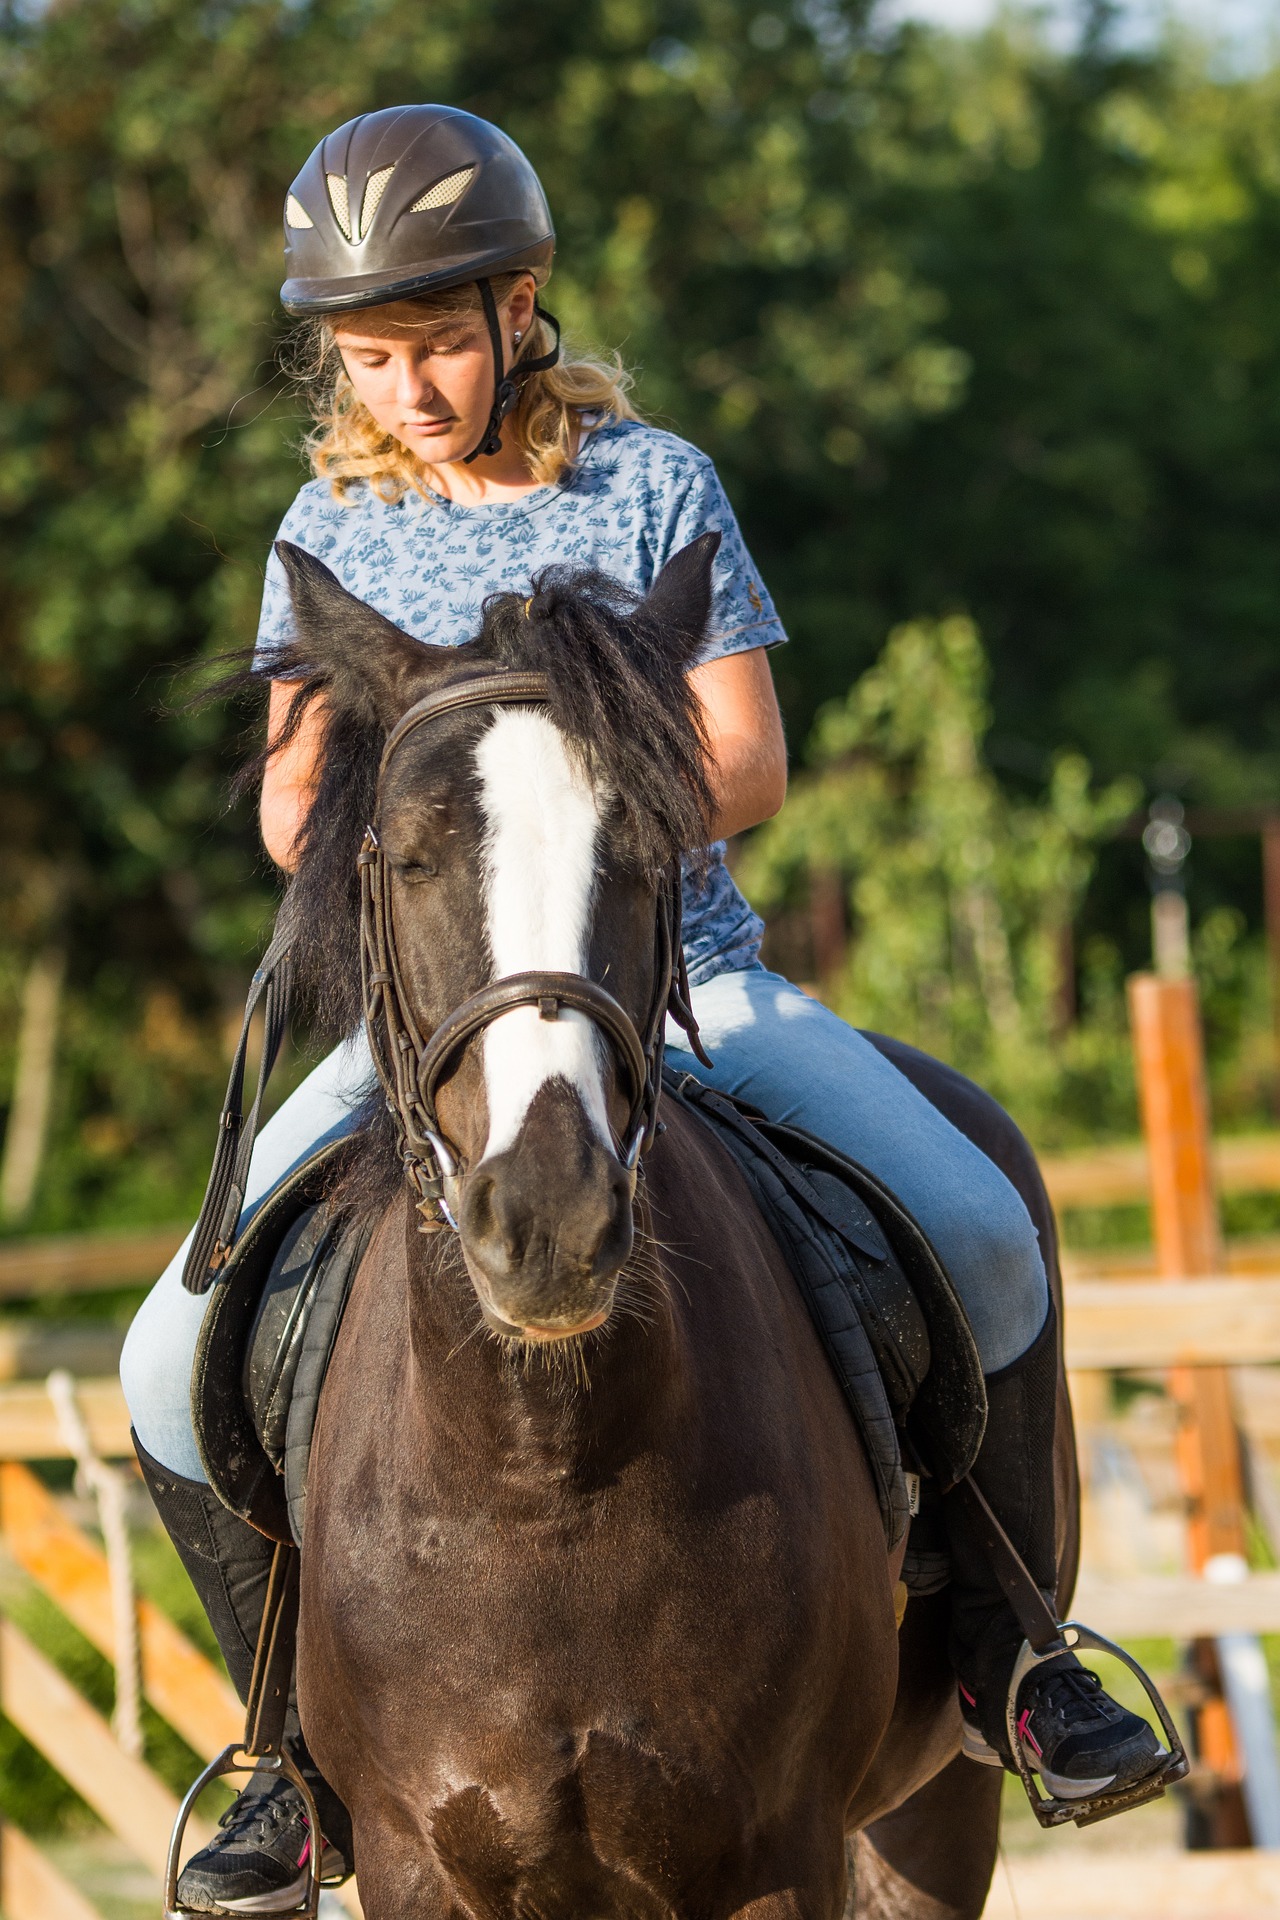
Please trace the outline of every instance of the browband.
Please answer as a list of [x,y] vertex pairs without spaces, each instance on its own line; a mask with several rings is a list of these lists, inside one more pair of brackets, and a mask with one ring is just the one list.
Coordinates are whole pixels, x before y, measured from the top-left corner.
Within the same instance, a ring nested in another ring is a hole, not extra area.
[[380,781],[393,753],[418,726],[453,711],[488,705],[535,704],[549,699],[550,685],[548,674],[537,671],[516,669],[473,677],[444,686],[429,693],[408,709],[393,729],[384,746],[379,768]]

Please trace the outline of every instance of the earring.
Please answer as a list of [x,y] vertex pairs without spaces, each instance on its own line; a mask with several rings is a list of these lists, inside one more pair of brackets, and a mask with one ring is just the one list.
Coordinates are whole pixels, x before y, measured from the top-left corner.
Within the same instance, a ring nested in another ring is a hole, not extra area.
[[513,334],[513,345],[519,345],[523,337],[521,330],[516,330]]

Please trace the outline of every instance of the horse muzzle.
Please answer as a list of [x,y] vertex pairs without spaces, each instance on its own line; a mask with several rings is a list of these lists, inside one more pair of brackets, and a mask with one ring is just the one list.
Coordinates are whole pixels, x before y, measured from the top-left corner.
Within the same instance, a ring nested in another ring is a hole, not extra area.
[[506,1335],[548,1341],[573,1337],[601,1326],[611,1311],[617,1276],[632,1251],[634,1174],[585,1125],[555,1127],[552,1097],[507,1151],[482,1159],[462,1182],[458,1227],[469,1271],[488,1324]]

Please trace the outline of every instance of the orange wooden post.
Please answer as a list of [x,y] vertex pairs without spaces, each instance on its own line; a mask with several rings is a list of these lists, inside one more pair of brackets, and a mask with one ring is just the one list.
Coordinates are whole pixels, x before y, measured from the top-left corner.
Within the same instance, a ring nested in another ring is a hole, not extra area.
[[1264,913],[1273,1032],[1276,1051],[1275,1066],[1280,1072],[1280,814],[1270,814],[1265,821],[1262,830]]
[[[1159,1273],[1172,1279],[1222,1273],[1224,1262],[1219,1212],[1213,1175],[1209,1110],[1198,996],[1194,979],[1143,974],[1129,980],[1129,1001],[1144,1130],[1148,1146],[1153,1224]],[[1177,1461],[1188,1504],[1188,1550],[1196,1572],[1218,1556],[1244,1557],[1246,1546],[1244,1486],[1227,1370],[1221,1367],[1177,1367],[1170,1372],[1170,1390],[1179,1410]],[[1208,1838],[1215,1847],[1248,1844],[1249,1828],[1240,1791],[1242,1770],[1212,1642],[1197,1642],[1194,1663],[1208,1691],[1196,1714],[1196,1746],[1202,1764],[1220,1782],[1208,1809]]]

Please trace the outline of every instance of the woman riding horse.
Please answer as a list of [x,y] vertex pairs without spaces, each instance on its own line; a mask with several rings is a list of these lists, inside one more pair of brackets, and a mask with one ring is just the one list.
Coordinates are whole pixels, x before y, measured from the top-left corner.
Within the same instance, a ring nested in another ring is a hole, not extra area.
[[[682,1031],[669,1038],[671,1064],[819,1136],[870,1169],[906,1203],[938,1249],[964,1302],[986,1376],[990,1415],[975,1477],[1046,1596],[1056,1587],[1052,1452],[1057,1365],[1054,1317],[1037,1233],[1015,1187],[871,1042],[758,960],[762,926],[734,885],[724,861],[724,839],[776,813],[785,793],[785,748],[766,652],[786,639],[709,459],[687,443],[638,419],[615,369],[560,357],[558,324],[538,305],[555,250],[552,223],[538,178],[521,151],[494,126],[448,107],[412,106],[363,115],[325,138],[286,197],[286,311],[302,318],[325,396],[309,446],[313,473],[284,519],[281,537],[320,559],[349,591],[421,641],[449,647],[472,639],[488,595],[534,592],[534,576],[551,562],[589,567],[643,594],[673,555],[707,532],[717,533],[709,641],[688,677],[700,711],[716,842],[685,871],[682,927],[692,1005],[712,1067],[695,1060]],[[243,1694],[257,1637],[271,1544],[219,1504],[207,1484],[192,1431],[188,1379],[208,1297],[183,1289],[184,1248],[154,1288],[131,1327],[121,1369],[144,1475]],[[1067,1652],[1023,1680],[1016,1713],[1027,1761],[1056,1795],[1081,1797],[1143,1778],[1162,1757],[1153,1734]],[[276,1777],[252,1780],[182,1878],[181,1898],[198,1911],[284,1912],[297,1900],[309,1838],[298,1796]],[[987,1766],[1012,1765],[1005,1729],[1006,1695],[1022,1634],[983,1555],[950,1516],[952,1660],[959,1683],[966,1755]],[[318,1066],[258,1137],[246,1198],[251,1208],[320,1143],[345,1132],[373,1077],[364,1034],[355,1034]],[[322,695],[292,717],[298,666],[273,680],[260,824],[268,853],[289,874],[303,842],[329,715]],[[277,553],[269,559],[255,663],[264,676],[297,637],[286,573]],[[294,1749],[317,1790],[329,1868],[340,1872],[351,1841],[343,1806],[314,1769],[295,1724]]]

